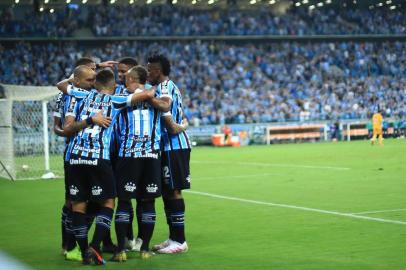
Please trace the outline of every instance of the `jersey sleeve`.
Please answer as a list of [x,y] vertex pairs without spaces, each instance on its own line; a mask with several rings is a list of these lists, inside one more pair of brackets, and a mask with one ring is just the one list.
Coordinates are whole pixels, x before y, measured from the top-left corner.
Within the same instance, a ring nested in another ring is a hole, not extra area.
[[76,98],[82,99],[86,97],[86,96],[90,94],[90,91],[87,91],[83,89],[72,86],[74,85],[69,85],[67,89],[67,91],[68,95],[72,96]]
[[119,110],[119,111],[123,109],[132,105],[131,102],[131,101],[133,94],[129,94],[131,95],[123,96],[117,96],[119,95],[113,96],[111,98],[113,107],[115,110]]
[[79,100],[72,96],[69,101],[68,107],[66,112],[65,117],[70,116],[76,117],[79,113],[79,108],[81,104],[81,102],[79,102]]
[[163,82],[159,85],[158,90],[156,91],[160,93],[160,97],[167,97],[171,99],[172,100],[174,89],[174,85],[168,80]]
[[63,109],[62,102],[63,104],[63,94],[61,91],[58,95],[58,97],[56,99],[55,104],[53,108],[53,116],[56,117],[61,118],[61,117],[63,113],[62,111]]

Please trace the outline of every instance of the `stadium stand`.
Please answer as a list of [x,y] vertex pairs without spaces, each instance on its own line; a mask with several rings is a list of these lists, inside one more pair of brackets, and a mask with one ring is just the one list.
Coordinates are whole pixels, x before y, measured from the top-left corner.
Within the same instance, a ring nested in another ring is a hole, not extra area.
[[[167,4],[167,5],[144,6],[84,5],[77,9],[55,9],[54,13],[44,12],[32,13],[32,6],[27,6],[3,8],[0,14],[0,37],[64,37],[73,36],[75,29],[89,29],[94,36],[119,36],[123,37],[134,36],[176,36],[237,35],[320,35],[335,34],[342,35],[373,34],[406,34],[405,13],[399,9],[389,12],[385,9],[341,9],[331,8],[310,10],[306,7],[288,9],[288,13],[281,15],[276,15],[268,8],[243,10],[233,8],[221,9],[215,8],[197,9],[190,6],[181,7]],[[28,15],[31,20],[26,20]]]
[[56,43],[40,44],[23,42],[1,47],[0,51],[3,57],[0,66],[0,75],[3,79],[3,83],[33,85],[53,85],[60,79],[71,74],[72,63],[81,56],[90,56],[103,60],[115,59],[128,55],[135,56],[143,64],[149,52],[160,50],[174,60],[172,76],[184,92],[184,101],[187,106],[186,114],[193,123],[208,124],[271,122],[280,121],[291,121],[345,119],[366,119],[380,104],[385,110],[386,117],[405,118],[406,111],[406,44],[401,42],[336,42],[308,43],[289,42],[267,43],[263,42],[238,44],[222,42],[174,42],[154,43],[122,41],[96,45],[91,47],[78,43]]

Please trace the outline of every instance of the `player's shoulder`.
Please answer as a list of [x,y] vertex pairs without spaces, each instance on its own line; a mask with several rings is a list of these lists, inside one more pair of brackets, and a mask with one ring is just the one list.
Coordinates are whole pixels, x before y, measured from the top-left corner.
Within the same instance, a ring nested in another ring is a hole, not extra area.
[[157,90],[163,95],[170,95],[170,93],[172,93],[176,87],[176,86],[172,80],[168,79],[162,82],[158,85]]

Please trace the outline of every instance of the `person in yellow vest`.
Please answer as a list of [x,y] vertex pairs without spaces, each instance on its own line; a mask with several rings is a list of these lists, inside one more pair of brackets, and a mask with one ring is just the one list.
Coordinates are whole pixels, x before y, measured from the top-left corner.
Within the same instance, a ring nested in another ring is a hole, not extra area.
[[382,127],[383,119],[382,115],[379,110],[378,112],[374,113],[372,118],[373,130],[373,135],[371,140],[371,144],[374,145],[376,141],[377,135],[378,137],[379,143],[382,147],[383,143],[383,136]]

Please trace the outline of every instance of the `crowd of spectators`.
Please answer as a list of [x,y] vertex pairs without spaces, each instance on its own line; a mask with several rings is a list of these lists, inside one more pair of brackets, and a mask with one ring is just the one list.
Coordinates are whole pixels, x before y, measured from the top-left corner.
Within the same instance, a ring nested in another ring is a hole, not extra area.
[[36,13],[29,8],[24,15],[16,16],[11,8],[3,10],[0,15],[0,36],[19,37],[35,36],[56,37],[62,37],[71,36],[74,30],[85,28],[90,29],[95,36],[136,36],[175,36],[218,35],[293,35],[354,34],[405,34],[406,30],[404,10],[376,9],[372,10],[356,9],[339,9],[331,7],[309,11],[309,8],[292,8],[284,15],[274,15],[270,9],[259,8],[254,10],[242,10],[234,8],[202,10],[172,5],[141,6],[133,5],[99,5],[91,6],[85,5],[75,9],[57,9],[54,13],[44,12]]
[[134,56],[144,65],[148,54],[158,51],[168,56],[172,64],[171,77],[183,92],[185,112],[193,124],[244,123],[282,121],[300,121],[310,119],[347,119],[366,118],[380,106],[388,117],[406,117],[406,43],[398,42],[372,43],[365,42],[307,43],[290,42],[233,44],[221,42],[169,42],[155,43],[122,41],[88,47],[75,43],[50,43],[46,44],[18,43],[10,47],[0,47],[0,53],[3,57],[0,63],[0,75],[3,83],[29,85],[51,85],[71,74],[74,61],[83,56],[93,56],[96,61],[115,60],[125,56]]
[[0,10],[0,37],[67,37],[72,35],[73,31],[79,27],[79,25],[84,25],[83,21],[84,17],[79,11],[71,11],[67,13],[63,10],[59,9],[52,13],[46,12],[36,13],[32,11],[32,8],[25,11],[21,17],[16,16],[12,8]]

